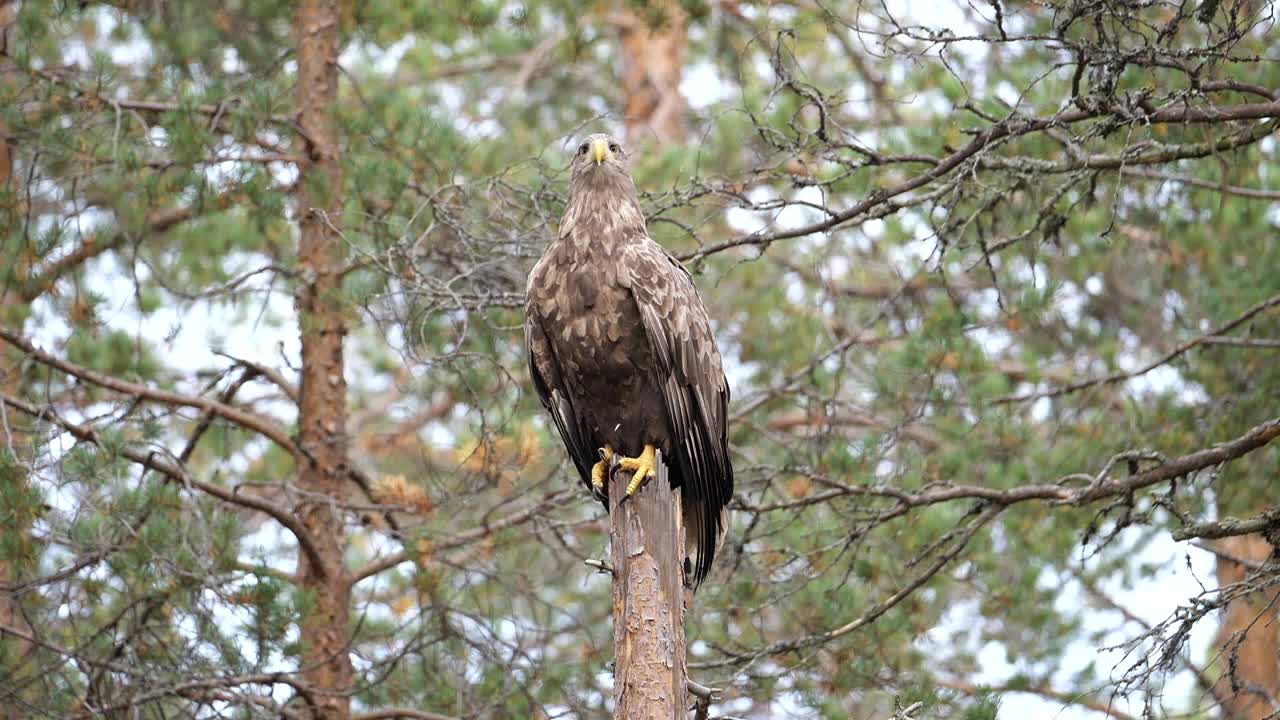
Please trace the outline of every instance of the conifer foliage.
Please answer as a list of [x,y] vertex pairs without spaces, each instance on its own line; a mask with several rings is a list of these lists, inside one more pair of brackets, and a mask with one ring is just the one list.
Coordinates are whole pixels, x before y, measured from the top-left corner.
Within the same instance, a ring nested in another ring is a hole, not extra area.
[[729,429],[736,484],[726,544],[685,616],[690,717],[987,718],[1000,714],[1257,719],[1279,708],[1280,277],[1276,4],[1267,1],[895,3],[354,1],[0,0],[0,717],[589,718],[614,709],[606,517],[581,489],[529,387],[520,328],[525,278],[564,209],[569,151],[589,131],[625,132],[651,233],[693,272],[713,319],[733,391]]

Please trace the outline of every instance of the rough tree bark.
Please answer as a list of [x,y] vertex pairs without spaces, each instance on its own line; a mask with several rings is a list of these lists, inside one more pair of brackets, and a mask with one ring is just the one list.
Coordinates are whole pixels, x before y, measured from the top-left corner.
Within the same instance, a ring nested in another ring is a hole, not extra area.
[[631,142],[653,139],[659,144],[684,143],[687,131],[687,105],[679,89],[686,48],[686,15],[677,1],[663,0],[648,4],[640,12],[628,11],[617,14],[615,23],[619,29],[622,53],[621,84],[624,95],[624,120],[626,136]]
[[[1276,711],[1273,703],[1280,699],[1280,628],[1277,622],[1280,591],[1252,593],[1227,605],[1215,641],[1220,653],[1218,661],[1222,668],[1222,676],[1213,689],[1223,709],[1224,717],[1234,720],[1259,720]],[[1244,580],[1249,571],[1247,564],[1266,562],[1274,548],[1257,534],[1226,538],[1219,543],[1216,576],[1220,587]]]
[[683,580],[684,532],[679,493],[671,488],[660,453],[659,471],[627,503],[620,503],[631,473],[613,471],[610,486],[610,542],[613,577],[612,588],[615,641],[614,668],[614,720],[672,720],[687,717],[687,687]]
[[[301,371],[298,444],[308,457],[299,459],[298,484],[304,492],[340,499],[349,472],[345,372],[343,344],[347,328],[341,288],[345,254],[339,232],[342,204],[342,179],[336,126],[331,114],[337,102],[339,0],[302,0],[295,21],[298,72],[297,85],[298,119],[307,160],[300,165],[296,210],[300,231],[299,252],[300,287],[295,298],[301,331]],[[313,718],[349,719],[353,669],[349,654],[349,616],[351,584],[343,562],[343,520],[328,503],[308,500],[294,510],[318,550],[318,562],[300,553],[298,576],[310,599],[300,627],[302,650],[301,678],[314,691],[308,699]]]

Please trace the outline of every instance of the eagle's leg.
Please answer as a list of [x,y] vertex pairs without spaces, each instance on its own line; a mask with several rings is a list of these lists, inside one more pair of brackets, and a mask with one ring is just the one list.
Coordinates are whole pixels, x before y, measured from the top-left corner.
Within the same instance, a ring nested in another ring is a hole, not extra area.
[[592,468],[591,476],[592,490],[597,499],[603,499],[607,498],[604,487],[604,477],[608,461],[612,459],[614,452],[609,446],[599,448],[600,459]]
[[638,458],[620,457],[620,468],[633,471],[633,476],[626,489],[625,497],[629,497],[635,494],[647,477],[651,477],[655,474],[656,466],[656,451],[653,445],[646,444],[644,450]]

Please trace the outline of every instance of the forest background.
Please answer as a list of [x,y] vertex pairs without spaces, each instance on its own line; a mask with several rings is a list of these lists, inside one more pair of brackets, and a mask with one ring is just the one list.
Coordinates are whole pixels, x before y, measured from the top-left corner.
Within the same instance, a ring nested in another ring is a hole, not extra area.
[[600,129],[625,137],[653,236],[687,263],[712,315],[734,393],[730,432],[737,482],[727,545],[688,614],[690,678],[718,691],[708,717],[884,718],[913,705],[915,717],[1260,718],[1280,711],[1279,597],[1280,259],[1276,133],[1280,102],[1274,3],[1255,0],[970,2],[569,2],[0,0],[0,697],[2,717],[598,718],[611,707],[609,582],[583,561],[606,557],[605,521],[570,470],[527,380],[520,327],[525,274],[557,229],[575,138]]

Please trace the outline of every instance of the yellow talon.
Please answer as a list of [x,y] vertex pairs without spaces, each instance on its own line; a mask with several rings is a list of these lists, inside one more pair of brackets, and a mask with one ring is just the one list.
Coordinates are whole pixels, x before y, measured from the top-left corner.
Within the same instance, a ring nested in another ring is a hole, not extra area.
[[633,476],[626,489],[626,496],[629,497],[635,494],[647,476],[653,476],[656,468],[656,451],[653,445],[646,444],[642,454],[636,458],[624,457],[620,459],[620,468],[633,471]]
[[607,462],[613,457],[613,452],[611,448],[605,447],[599,450],[601,458],[592,468],[591,479],[592,485],[594,489],[603,495],[604,491],[604,474]]

